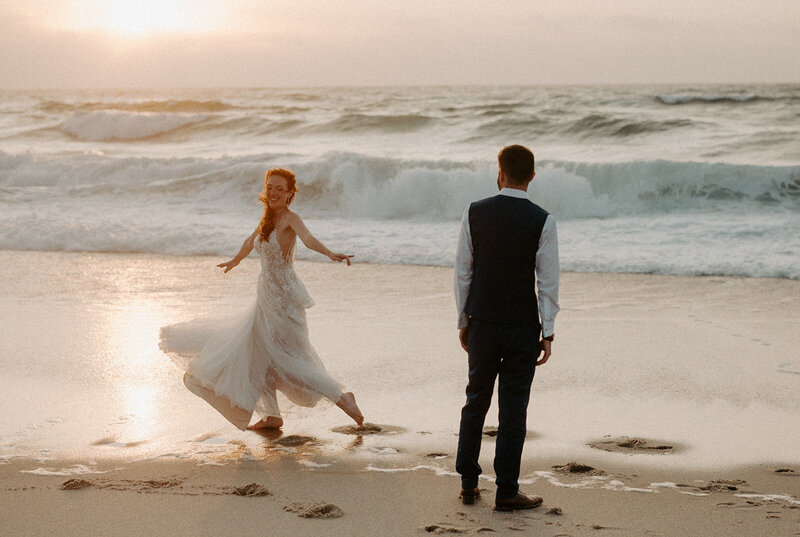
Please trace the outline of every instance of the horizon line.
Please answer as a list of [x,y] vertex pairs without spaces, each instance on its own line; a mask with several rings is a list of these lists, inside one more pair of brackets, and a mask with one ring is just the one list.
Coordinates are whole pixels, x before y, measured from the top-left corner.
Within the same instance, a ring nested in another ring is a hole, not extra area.
[[155,85],[147,86],[35,86],[0,87],[0,91],[56,91],[71,90],[78,91],[101,90],[115,91],[126,90],[245,90],[272,89],[340,89],[401,88],[489,88],[570,87],[636,87],[659,86],[725,86],[744,85],[757,86],[800,85],[800,79],[793,81],[762,81],[756,82],[736,81],[714,82],[687,81],[683,82],[592,82],[570,83],[515,83],[499,84],[461,83],[447,84],[443,83],[421,84],[358,84],[274,85],[184,86]]

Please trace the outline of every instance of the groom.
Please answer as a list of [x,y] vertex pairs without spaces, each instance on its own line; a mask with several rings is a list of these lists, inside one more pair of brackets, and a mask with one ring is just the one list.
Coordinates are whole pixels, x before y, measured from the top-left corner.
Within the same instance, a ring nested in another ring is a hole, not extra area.
[[544,364],[550,358],[558,300],[559,263],[555,220],[543,209],[529,200],[526,193],[534,174],[534,156],[530,150],[520,145],[512,145],[502,149],[498,156],[498,194],[471,204],[464,213],[457,250],[455,276],[459,337],[462,347],[468,352],[469,374],[466,403],[462,410],[456,466],[462,480],[461,500],[465,504],[472,504],[479,495],[478,478],[482,471],[478,462],[484,418],[490,406],[495,380],[498,376],[499,423],[494,462],[497,487],[495,509],[501,511],[539,507],[543,500],[539,497],[529,497],[519,491],[518,481],[522,451],[525,438],[527,409],[535,367]]

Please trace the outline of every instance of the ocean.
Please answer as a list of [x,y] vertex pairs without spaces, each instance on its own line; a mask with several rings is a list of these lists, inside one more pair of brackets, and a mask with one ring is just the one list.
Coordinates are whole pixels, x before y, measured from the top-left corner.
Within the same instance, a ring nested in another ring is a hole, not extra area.
[[[527,144],[537,156],[537,172],[529,197],[556,216],[563,270],[576,271],[800,278],[800,85],[659,86],[283,88],[87,91],[0,91],[0,249],[232,256],[258,222],[263,209],[257,199],[266,169],[288,166],[298,174],[299,191],[294,207],[315,234],[332,249],[352,253],[359,262],[448,266],[453,263],[458,227],[463,210],[472,201],[496,193],[496,154],[505,144]],[[318,259],[317,254],[301,248],[299,258]]]
[[[496,193],[496,154],[511,142],[529,145],[537,156],[537,172],[529,196],[556,217],[564,275],[554,356],[537,374],[529,419],[531,433],[526,465],[540,457],[591,462],[602,455],[586,444],[603,438],[640,437],[675,446],[675,453],[662,457],[637,453],[632,460],[673,468],[762,463],[796,464],[798,439],[797,281],[800,277],[800,85],[729,86],[324,88],[115,91],[0,91],[0,326],[0,406],[0,463],[27,456],[31,473],[92,471],[87,461],[111,456],[196,458],[207,463],[282,455],[260,436],[236,430],[181,384],[182,372],[158,348],[161,326],[236,313],[252,301],[259,265],[253,257],[225,276],[213,265],[233,255],[261,218],[262,206],[257,199],[266,169],[278,166],[295,169],[300,190],[293,207],[329,248],[357,255],[355,267],[300,261],[298,272],[319,305],[308,312],[311,339],[332,374],[354,391],[367,418],[397,435],[367,437],[360,456],[389,468],[430,463],[427,453],[452,453],[466,378],[466,356],[457,344],[450,269],[462,214],[470,202]],[[320,441],[319,457],[345,458],[351,438],[331,431],[349,420],[334,406],[311,409],[286,408],[287,434],[311,435]],[[612,272],[716,276],[711,278],[616,276]],[[65,455],[85,465],[75,470],[48,469]],[[312,261],[325,259],[301,247],[297,257]]]

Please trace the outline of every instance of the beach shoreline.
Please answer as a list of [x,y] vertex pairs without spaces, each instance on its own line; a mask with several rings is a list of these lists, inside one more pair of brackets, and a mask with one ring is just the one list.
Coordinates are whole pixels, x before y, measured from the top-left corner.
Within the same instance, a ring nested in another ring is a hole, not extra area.
[[[354,390],[368,421],[381,425],[379,434],[347,434],[348,418],[331,404],[311,409],[288,408],[282,436],[240,432],[182,386],[180,371],[157,346],[160,326],[239,311],[253,296],[259,261],[249,258],[227,276],[214,267],[218,257],[0,250],[0,320],[5,330],[0,345],[0,374],[6,381],[0,401],[5,410],[0,423],[0,517],[7,535],[90,534],[102,531],[121,535],[231,533],[246,535],[356,535],[379,531],[390,536],[449,532],[515,534],[520,529],[555,535],[596,535],[596,526],[618,535],[795,535],[800,515],[800,459],[797,421],[800,335],[793,329],[800,320],[800,281],[719,276],[670,276],[604,273],[563,273],[553,358],[536,373],[528,419],[529,432],[522,463],[521,489],[545,497],[545,508],[509,514],[493,513],[492,459],[497,412],[490,410],[481,458],[483,499],[471,509],[457,502],[459,481],[453,470],[458,421],[466,377],[465,357],[457,345],[451,268],[401,265],[336,264],[296,261],[297,271],[317,303],[308,312],[311,339],[331,373]],[[345,513],[341,518],[316,520],[297,516],[316,503],[333,503]],[[268,488],[273,495],[242,499],[230,491],[252,483]],[[604,473],[557,473],[551,467],[574,461]],[[70,478],[89,482],[82,490],[60,490]],[[557,506],[563,515],[545,514]]]
[[[585,445],[606,438],[638,437],[673,446],[672,454],[655,464],[698,467],[796,462],[800,431],[794,427],[800,366],[795,349],[799,347],[800,281],[719,276],[673,276],[603,273],[563,273],[553,359],[537,371],[527,424],[541,456],[568,454],[584,458],[597,451]],[[47,456],[66,457],[78,453],[101,458],[107,445],[136,447],[135,458],[173,449],[209,431],[222,431],[229,439],[248,440],[227,431],[228,423],[181,385],[182,372],[159,348],[158,334],[161,326],[241,312],[253,301],[259,262],[248,258],[233,273],[221,274],[214,257],[64,252],[2,251],[0,320],[6,328],[0,351],[5,356],[0,371],[8,380],[2,403],[8,411],[0,425],[2,444],[32,455],[45,448]],[[443,267],[296,262],[297,271],[317,304],[307,311],[311,340],[331,374],[355,392],[368,421],[400,428],[398,448],[413,446],[420,430],[432,451],[445,447],[456,431],[466,377],[466,359],[456,339],[452,269]],[[288,408],[287,433],[319,436],[350,420],[330,404],[318,409]],[[492,410],[485,425],[497,425]]]
[[[472,506],[463,506],[458,499],[459,478],[451,475],[452,456],[439,472],[429,463],[413,470],[371,471],[347,465],[309,467],[300,463],[305,458],[284,451],[273,460],[235,460],[208,466],[189,461],[97,462],[88,466],[88,473],[68,475],[39,475],[24,473],[33,461],[12,461],[0,466],[0,513],[5,535],[84,535],[105,531],[118,535],[152,535],[168,530],[174,535],[220,534],[255,535],[365,535],[380,531],[381,535],[478,534],[516,535],[521,531],[547,535],[597,535],[598,529],[624,536],[736,535],[743,537],[767,535],[796,535],[800,516],[800,468],[757,466],[717,471],[668,472],[651,470],[647,465],[598,468],[589,473],[561,473],[552,468],[559,461],[527,460],[522,473],[535,476],[522,484],[521,490],[544,497],[544,506],[533,510],[502,513],[492,511],[494,484],[481,480],[482,497]],[[67,469],[80,461],[47,461],[49,467]]]

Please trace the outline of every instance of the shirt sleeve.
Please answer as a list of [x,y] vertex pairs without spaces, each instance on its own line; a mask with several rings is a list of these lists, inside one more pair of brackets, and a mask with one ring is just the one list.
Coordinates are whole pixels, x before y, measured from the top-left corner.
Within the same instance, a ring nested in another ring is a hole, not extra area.
[[548,215],[540,235],[539,246],[536,257],[536,272],[538,288],[538,297],[539,311],[542,328],[542,337],[548,337],[553,335],[555,318],[560,309],[558,302],[559,272],[560,271],[557,239],[556,224],[552,216]]
[[460,329],[468,326],[469,320],[468,316],[465,311],[467,299],[470,289],[473,272],[473,247],[471,237],[469,222],[469,207],[467,207],[462,218],[456,254],[454,284],[455,282],[455,293],[458,316],[457,328]]

